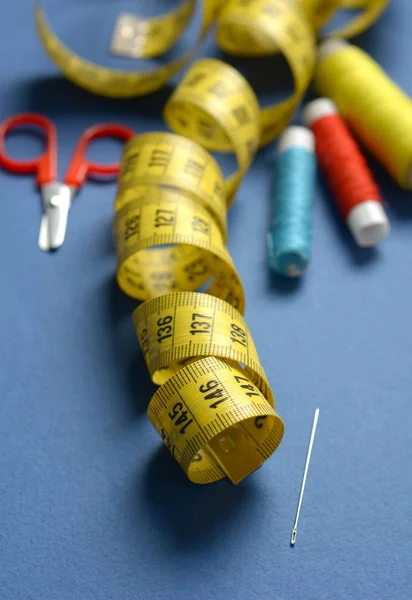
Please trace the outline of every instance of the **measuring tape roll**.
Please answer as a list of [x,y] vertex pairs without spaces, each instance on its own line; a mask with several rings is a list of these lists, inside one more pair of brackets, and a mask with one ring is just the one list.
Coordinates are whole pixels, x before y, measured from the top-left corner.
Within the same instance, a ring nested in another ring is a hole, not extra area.
[[[114,231],[118,268],[117,276],[120,287],[130,296],[146,301],[136,309],[133,317],[138,339],[153,381],[161,386],[149,405],[148,416],[170,450],[193,482],[206,483],[228,476],[235,484],[260,466],[276,449],[283,436],[283,423],[275,413],[273,396],[249,331],[242,315],[244,308],[244,291],[232,260],[225,246],[226,228],[222,213],[227,210],[226,193],[234,187],[227,185],[215,160],[196,142],[170,133],[150,133],[134,138],[125,146],[115,208]],[[220,132],[223,141],[247,148],[248,135],[244,136],[240,125],[231,135],[229,129]],[[209,285],[205,294],[193,292],[205,284]],[[255,131],[247,120],[246,131]],[[233,68],[223,65],[239,77]],[[234,86],[234,94],[239,92],[238,86]]]
[[130,189],[120,195],[118,201],[122,206],[116,213],[114,227],[118,266],[118,283],[122,290],[133,298],[144,300],[163,293],[171,293],[179,289],[190,290],[197,289],[213,278],[206,292],[229,301],[240,311],[244,311],[244,291],[232,260],[224,245],[224,239],[218,226],[212,216],[201,204],[185,196],[177,190],[167,190],[160,188],[151,188],[149,192],[136,193]]
[[284,428],[281,420],[259,390],[246,376],[242,368],[229,360],[210,357],[195,362],[181,369],[156,392],[149,406],[148,416],[172,454],[187,474],[190,480],[196,483],[209,483],[227,476],[236,484],[260,466],[275,451],[283,436]]
[[[313,28],[299,5],[287,0],[264,0],[221,2],[207,0],[203,2],[204,12],[204,25],[198,41],[220,7],[217,32],[220,45],[226,50],[243,56],[264,56],[280,51],[288,62],[295,84],[295,91],[288,99],[259,111],[258,101],[246,80],[234,69],[220,61],[201,61],[203,70],[218,68],[218,73],[210,72],[209,77],[216,82],[225,77],[230,68],[231,80],[235,80],[235,72],[240,83],[239,95],[243,106],[251,103],[257,107],[258,114],[252,124],[260,129],[258,134],[260,146],[273,140],[290,120],[309,84],[315,61],[315,41]],[[50,29],[41,6],[37,4],[36,19],[40,37],[47,52],[69,80],[93,93],[111,97],[132,97],[148,94],[164,86],[184,65],[194,52],[195,48],[170,63],[149,71],[135,72],[106,68],[81,58],[66,47]],[[219,112],[219,105],[224,99],[223,92],[212,86],[210,90],[203,88],[203,107],[206,113]],[[149,36],[153,23],[145,22],[148,28],[141,31],[141,47],[146,49],[143,55],[148,56],[156,54],[158,50],[149,49],[150,41]],[[165,108],[165,116],[170,125],[172,120],[177,131],[182,134],[181,125],[177,125],[169,105]],[[182,95],[189,92],[187,85],[178,89],[179,102],[191,103],[190,93],[186,99]],[[222,135],[208,141],[217,148],[229,145]],[[168,32],[170,27],[169,15],[163,16]],[[162,18],[158,18],[156,28],[161,31]],[[175,95],[173,107],[177,107],[177,99]]]
[[[197,200],[212,214],[217,222],[225,241],[227,236],[226,224],[227,220],[227,203],[225,193],[225,185],[221,169],[213,157],[200,145],[186,138],[165,132],[138,135],[130,144],[125,145],[119,181],[119,192],[124,192],[131,188],[135,190],[149,186],[162,187],[168,187],[181,190],[184,195]],[[120,194],[115,207],[119,207],[124,200],[124,195]]]
[[236,69],[219,60],[205,59],[195,63],[167,102],[164,113],[166,121],[172,129],[196,142],[210,151],[233,152],[237,155],[238,171],[227,180],[225,186],[225,194],[230,204],[239,184],[252,162],[259,144],[261,130],[259,107],[257,99],[252,89],[246,80]]
[[[192,292],[181,292],[159,296],[140,305],[134,313],[133,318],[137,333],[149,371],[154,382],[161,385],[188,361],[208,356],[213,356],[230,359],[244,366],[244,372],[273,406],[274,400],[251,335],[242,315],[229,303],[208,294]],[[179,323],[179,336],[175,335],[175,323]]]
[[165,133],[154,133],[138,136],[126,144],[121,169],[114,227],[118,267],[118,282],[123,291],[136,299],[145,300],[164,293],[170,293],[180,290],[196,290],[212,278],[207,292],[227,300],[240,311],[244,311],[244,292],[232,260],[226,248],[225,193],[226,187],[219,167],[212,157],[197,143],[177,135]]
[[236,483],[256,468],[273,453],[283,437],[283,423],[273,410],[274,399],[248,328],[241,314],[228,303],[207,294],[182,292],[157,297],[139,306],[133,316],[138,337],[153,381],[163,386],[150,402],[148,412],[149,418],[192,481],[206,483],[227,476]]

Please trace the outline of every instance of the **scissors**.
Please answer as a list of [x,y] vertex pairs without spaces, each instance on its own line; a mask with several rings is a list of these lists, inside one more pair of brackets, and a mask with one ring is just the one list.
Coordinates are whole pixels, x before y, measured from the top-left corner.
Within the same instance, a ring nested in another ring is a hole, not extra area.
[[[76,193],[85,182],[89,175],[115,175],[119,173],[121,163],[116,163],[104,165],[89,161],[85,156],[87,148],[90,142],[98,138],[114,138],[126,142],[137,134],[130,128],[119,124],[109,123],[92,126],[85,131],[79,140],[65,175],[63,184],[57,180],[57,131],[53,122],[44,116],[36,113],[21,113],[7,119],[0,124],[0,165],[8,171],[19,174],[35,173],[37,184],[41,190],[43,206],[43,212],[38,243],[41,250],[46,251],[55,250],[63,244],[66,232],[68,216],[72,201]],[[6,136],[20,126],[27,126],[36,128],[44,133],[46,145],[45,151],[40,155],[30,160],[17,160],[7,155],[5,149],[5,142]]]

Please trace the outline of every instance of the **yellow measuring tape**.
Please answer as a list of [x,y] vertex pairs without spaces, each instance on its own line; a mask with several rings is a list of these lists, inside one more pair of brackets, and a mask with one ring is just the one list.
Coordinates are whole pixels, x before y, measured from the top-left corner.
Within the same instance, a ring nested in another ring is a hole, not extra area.
[[[290,120],[311,79],[315,58],[315,31],[344,3],[336,0],[205,0],[199,42],[212,23],[217,23],[217,41],[224,51],[245,56],[261,56],[282,52],[290,67],[296,85],[292,97],[262,110],[251,87],[238,71],[220,60],[202,59],[192,66],[165,106],[164,118],[174,133],[151,133],[137,136],[125,146],[115,210],[114,231],[118,267],[117,278],[122,291],[143,302],[133,314],[137,335],[153,380],[161,386],[149,404],[148,416],[172,454],[193,482],[206,483],[228,476],[235,484],[255,470],[274,452],[283,437],[284,425],[275,411],[273,396],[243,315],[245,302],[243,287],[226,246],[226,212],[241,181],[253,161],[257,148],[275,138]],[[114,97],[140,96],[161,88],[191,57],[195,48],[171,63],[146,72],[131,72],[104,68],[75,55],[54,35],[39,4],[36,9],[37,27],[46,50],[68,79],[92,92]],[[138,45],[133,48],[134,57],[154,58],[171,49],[189,22],[197,3],[190,0],[168,15],[141,22]],[[235,152],[239,168],[226,181],[210,151]],[[372,21],[387,1],[363,0],[361,16]],[[360,27],[356,18],[351,31]],[[195,292],[204,285],[207,293]]]
[[284,429],[282,421],[275,413],[273,397],[246,324],[241,314],[227,302],[207,294],[181,292],[158,297],[143,304],[134,312],[134,322],[153,380],[162,385],[150,403],[148,412],[149,418],[192,481],[205,483],[219,479],[226,474],[235,484],[260,466],[274,451],[281,441]]
[[[157,18],[141,20],[141,26],[138,30],[138,46],[133,49],[133,57],[150,58],[163,54],[173,46],[190,21],[197,3],[203,7],[203,20],[197,40],[193,47],[172,62],[144,72],[130,71],[108,68],[91,62],[75,54],[58,39],[49,26],[40,3],[36,7],[36,20],[40,37],[47,52],[68,79],[91,92],[111,97],[131,97],[145,95],[163,87],[191,58],[212,23],[216,23],[216,40],[223,51],[240,56],[265,56],[280,52],[289,64],[295,82],[295,90],[291,97],[273,106],[262,109],[260,113],[261,145],[268,143],[274,139],[290,120],[309,84],[314,64],[314,32],[326,22],[339,8],[353,4],[354,0],[185,0],[176,10]],[[377,18],[389,0],[356,0],[357,5],[361,4],[360,14],[334,34],[349,36],[354,35],[366,28]],[[212,94],[208,95],[208,102],[216,101]]]
[[[119,183],[114,230],[117,253],[119,286],[130,296],[146,301],[133,313],[137,335],[153,380],[161,386],[149,405],[149,418],[192,481],[205,484],[227,475],[235,484],[260,466],[275,450],[283,437],[283,423],[274,410],[274,400],[247,326],[242,316],[244,309],[244,291],[232,260],[225,246],[226,235],[227,185],[215,160],[202,146],[186,138],[168,133],[149,133],[137,137],[126,144]],[[227,65],[226,82],[231,74],[235,81],[239,74]],[[194,292],[203,285],[208,286],[205,294]],[[242,143],[241,126],[237,138]]]

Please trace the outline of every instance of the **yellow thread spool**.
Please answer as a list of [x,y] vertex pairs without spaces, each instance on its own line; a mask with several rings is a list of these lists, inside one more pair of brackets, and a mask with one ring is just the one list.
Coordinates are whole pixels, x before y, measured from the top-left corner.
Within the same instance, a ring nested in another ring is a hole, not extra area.
[[388,76],[376,62],[362,50],[342,40],[328,40],[319,47],[318,62],[315,72],[315,85],[320,95],[330,97],[338,107],[339,111],[361,141],[401,186],[412,190],[412,101]]

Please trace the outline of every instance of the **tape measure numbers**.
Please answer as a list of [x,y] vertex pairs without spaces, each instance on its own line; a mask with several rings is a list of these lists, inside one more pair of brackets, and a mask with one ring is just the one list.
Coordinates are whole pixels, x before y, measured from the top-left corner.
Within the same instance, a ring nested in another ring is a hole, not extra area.
[[[235,483],[257,468],[276,448],[283,436],[283,423],[267,405],[274,407],[273,396],[246,323],[240,313],[226,302],[206,294],[181,292],[157,297],[139,306],[133,316],[138,338],[154,382],[163,386],[149,405],[149,419],[166,440],[169,448],[193,481],[205,482],[226,475]],[[191,366],[181,367],[195,361]]]
[[[124,148],[121,171],[119,179],[119,192],[125,192],[130,188],[136,190],[142,187],[144,191],[147,186],[164,187],[179,189],[184,195],[195,199],[206,208],[215,218],[225,241],[227,236],[226,224],[227,220],[227,205],[224,180],[220,167],[213,157],[200,145],[186,138],[172,134],[163,132],[157,133],[142,134],[133,139],[132,144],[126,144]],[[124,201],[124,195],[120,194],[116,204],[118,208]]]
[[[225,214],[227,189],[218,165],[209,153],[196,142],[169,133],[153,133],[135,137],[125,146],[114,223],[114,235],[117,254],[119,286],[130,296],[146,301],[133,313],[137,335],[153,380],[162,386],[149,405],[149,417],[171,451],[192,481],[206,483],[227,475],[235,484],[260,466],[276,448],[283,435],[283,423],[274,410],[274,400],[250,334],[241,314],[244,310],[244,291],[233,262],[225,246],[226,232]],[[207,294],[192,292],[208,283]],[[239,144],[243,140],[240,126],[236,134]]]
[[229,360],[210,357],[195,362],[183,368],[158,389],[149,405],[148,416],[172,454],[192,481],[198,483],[209,483],[227,476],[236,484],[259,467],[274,451],[282,439],[284,428],[281,420],[259,390],[245,375],[243,369]]
[[[115,235],[118,264],[118,282],[124,292],[137,299],[144,300],[162,293],[170,293],[181,289],[186,290],[199,289],[211,276],[213,279],[206,292],[230,301],[242,312],[244,308],[244,295],[243,288],[231,258],[225,247],[221,231],[208,211],[195,201],[186,197],[178,191],[152,188],[148,198],[146,193],[129,201],[127,197],[123,198],[124,206],[116,212],[115,223]],[[184,246],[179,255],[174,246]],[[190,247],[189,253],[184,247]]]
[[[244,309],[244,294],[242,285],[226,246],[226,192],[234,187],[225,182],[218,165],[211,155],[196,142],[170,133],[150,133],[136,137],[126,145],[121,170],[114,225],[114,235],[117,254],[119,286],[130,296],[146,301],[133,313],[137,335],[153,380],[162,386],[149,405],[149,418],[192,481],[207,483],[227,475],[235,484],[260,466],[276,448],[283,435],[283,423],[274,411],[273,397],[250,334],[241,314]],[[247,150],[250,133],[257,132],[244,118],[245,135],[241,125],[223,130],[216,127],[216,136],[210,136],[210,120],[198,130],[208,139],[217,139],[219,144],[234,144]],[[189,80],[194,77],[197,85],[211,83],[198,72],[188,74]],[[185,116],[191,114],[192,126],[200,115],[188,105]],[[192,293],[207,282],[207,294]],[[234,85],[232,89],[236,94],[240,86]]]
[[[241,314],[229,303],[207,294],[192,292],[182,292],[156,297],[139,306],[134,313],[133,318],[139,340],[141,344],[148,368],[154,382],[161,385],[181,367],[186,361],[209,356],[231,359],[244,366],[246,375],[274,405],[273,397],[249,330]],[[175,323],[179,323],[178,337],[175,334]]]
[[167,103],[164,112],[165,119],[169,126],[180,134],[193,140],[210,151],[235,152],[238,164],[238,171],[227,180],[225,186],[225,194],[230,204],[239,184],[253,161],[260,139],[260,117],[257,99],[251,87],[236,69],[218,60],[204,59],[194,64]]

